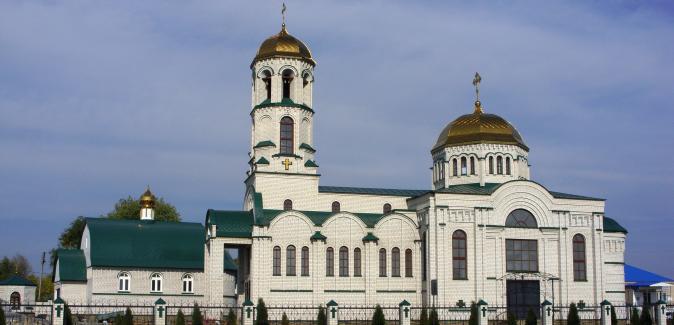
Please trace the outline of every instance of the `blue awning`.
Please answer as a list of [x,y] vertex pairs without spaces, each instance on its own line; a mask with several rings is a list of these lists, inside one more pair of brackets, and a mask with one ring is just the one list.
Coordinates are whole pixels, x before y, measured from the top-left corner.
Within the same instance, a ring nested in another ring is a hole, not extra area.
[[627,264],[624,265],[625,282],[626,286],[637,287],[650,286],[657,283],[666,282],[670,282],[674,281],[671,279]]

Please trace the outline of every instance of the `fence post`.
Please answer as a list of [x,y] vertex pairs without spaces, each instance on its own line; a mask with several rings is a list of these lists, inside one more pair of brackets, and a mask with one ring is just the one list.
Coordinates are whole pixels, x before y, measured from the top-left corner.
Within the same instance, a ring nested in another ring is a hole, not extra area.
[[165,308],[166,302],[161,298],[160,298],[155,302],[154,311],[154,324],[157,325],[166,325],[167,312],[166,307]]
[[656,302],[656,310],[655,314],[657,314],[656,319],[657,317],[657,325],[666,325],[667,323],[666,310],[666,303],[662,299]]
[[327,306],[328,320],[327,324],[330,325],[338,325],[339,313],[339,307],[337,303],[333,300],[332,300],[328,302],[326,306]]
[[243,307],[242,312],[241,325],[253,325],[253,321],[254,307],[255,307],[252,301],[248,300],[246,300],[242,305]]
[[58,298],[53,302],[52,309],[52,325],[63,325],[64,323],[64,316],[65,312],[64,307],[65,303],[60,297],[56,297]]
[[488,303],[481,299],[477,304],[478,310],[478,324],[481,325],[488,325]]
[[551,302],[546,299],[541,305],[541,315],[542,325],[552,325],[553,323],[553,306]]
[[611,303],[606,300],[605,300],[600,303],[601,318],[601,325],[612,325],[611,315],[611,311],[612,307]]
[[399,304],[399,324],[402,325],[410,325],[411,313],[411,307],[410,309],[411,304],[408,301],[404,300]]

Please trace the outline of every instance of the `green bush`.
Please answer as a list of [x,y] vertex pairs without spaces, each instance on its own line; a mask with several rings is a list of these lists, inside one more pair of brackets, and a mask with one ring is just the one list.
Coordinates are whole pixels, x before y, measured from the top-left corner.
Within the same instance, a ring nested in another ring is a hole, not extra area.
[[123,324],[126,325],[132,325],[134,324],[133,319],[133,315],[131,310],[127,306],[123,320]]
[[644,307],[639,320],[640,324],[641,325],[653,325],[653,322],[650,314],[649,307]]
[[478,325],[478,307],[476,303],[475,302],[471,302],[470,310],[469,325]]
[[317,325],[327,325],[327,318],[325,309],[323,306],[319,306],[319,311],[317,317]]
[[422,308],[420,318],[420,325],[429,325],[429,322],[427,308]]
[[611,324],[613,325],[617,325],[618,323],[617,316],[615,310],[615,309],[612,305],[611,308]]
[[282,317],[281,324],[284,325],[289,325],[289,320],[285,312],[283,312]]
[[526,325],[537,325],[537,318],[535,313],[530,307],[529,310],[528,310],[525,322]]
[[631,314],[630,317],[630,325],[640,325],[640,314],[638,309],[636,308],[632,308]]
[[580,325],[580,320],[578,312],[578,310],[575,303],[571,303],[567,317],[567,325]]
[[195,304],[192,311],[192,325],[203,325],[203,318],[199,308],[198,304],[195,303]]
[[507,318],[507,325],[517,325],[517,319],[515,315],[513,313],[509,312],[508,311]]
[[378,303],[375,308],[375,310],[373,314],[371,325],[385,325],[386,320],[382,309],[380,305]]
[[3,308],[0,308],[0,325],[6,325],[6,321],[5,317],[4,310]]
[[228,314],[226,324],[229,325],[237,325],[237,317],[235,312],[233,311],[235,310],[230,309]]
[[257,310],[256,325],[269,325],[268,316],[268,312],[265,304],[262,298],[258,298]]
[[428,323],[430,325],[439,325],[439,319],[438,315],[437,310],[434,306],[433,308],[432,306]]
[[63,317],[63,324],[66,325],[74,325],[75,323],[73,320],[72,314],[70,309],[68,305],[66,304],[64,304]]
[[119,325],[124,323],[123,315],[118,313],[115,317],[113,321],[113,324],[115,325]]
[[176,321],[175,325],[185,325],[185,317],[183,312],[181,311],[183,310],[179,310],[176,317]]

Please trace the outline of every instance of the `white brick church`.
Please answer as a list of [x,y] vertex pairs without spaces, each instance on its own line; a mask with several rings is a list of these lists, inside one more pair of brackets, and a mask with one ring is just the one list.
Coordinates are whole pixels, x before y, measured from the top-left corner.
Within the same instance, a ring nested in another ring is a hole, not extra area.
[[[627,231],[604,214],[604,199],[555,192],[530,179],[529,148],[514,126],[501,117],[487,112],[478,99],[453,113],[467,113],[448,123],[433,144],[429,139],[418,139],[430,149],[432,188],[417,190],[321,186],[313,137],[315,112],[312,95],[315,62],[307,45],[288,33],[284,24],[280,32],[263,41],[250,66],[252,73],[251,145],[243,211],[208,210],[203,224],[153,221],[153,195],[147,191],[142,198],[144,208],[140,220],[88,219],[80,250],[60,250],[55,271],[56,293],[65,300],[93,303],[123,300],[155,302],[160,297],[168,303],[237,304],[263,297],[268,305],[318,305],[334,300],[343,305],[396,305],[405,299],[415,305],[453,306],[483,299],[491,305],[508,306],[518,313],[537,307],[546,299],[559,306],[581,301],[592,306],[606,299],[614,304],[624,304],[624,251]],[[473,84],[480,86],[478,74]]]

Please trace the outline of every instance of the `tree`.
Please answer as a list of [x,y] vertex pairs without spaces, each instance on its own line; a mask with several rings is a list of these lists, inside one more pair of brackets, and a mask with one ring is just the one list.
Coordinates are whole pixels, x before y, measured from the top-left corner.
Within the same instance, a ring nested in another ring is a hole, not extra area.
[[179,310],[176,317],[176,321],[175,325],[185,325],[185,317],[182,311],[183,310]]
[[326,314],[325,309],[323,306],[319,306],[319,311],[317,317],[317,325],[327,325],[327,318]]
[[386,322],[384,314],[382,309],[380,305],[378,303],[375,308],[375,310],[373,314],[371,325],[385,325]]
[[[105,216],[110,219],[119,219],[136,220],[140,218],[140,212],[141,208],[140,201],[129,196],[125,199],[121,199],[115,204],[114,209]],[[161,197],[155,200],[155,220],[166,221],[180,221],[180,215],[177,210],[172,204],[168,203]]]
[[478,325],[478,307],[476,303],[475,302],[471,302],[470,310],[469,325]]
[[618,323],[617,316],[615,311],[615,307],[611,306],[611,324],[617,325]]
[[428,323],[430,325],[439,325],[439,320],[437,310],[434,305],[431,309],[430,315]]
[[653,323],[649,310],[650,308],[646,306],[644,306],[641,316],[639,320],[640,325],[652,325]]
[[282,316],[281,325],[289,325],[289,320],[285,312],[283,312]]
[[63,324],[66,325],[75,325],[70,308],[69,308],[68,304],[64,304],[63,317]]
[[509,312],[508,311],[507,318],[507,325],[517,325],[517,319],[515,315],[513,313]]
[[228,314],[227,317],[226,325],[237,325],[237,317],[233,309],[230,309]]
[[640,325],[640,321],[639,323],[640,317],[639,310],[636,308],[632,308],[631,314],[630,317],[630,325]]
[[263,299],[259,297],[257,307],[257,312],[256,325],[269,325],[267,309]]
[[6,325],[6,321],[4,312],[4,308],[0,308],[0,325]]
[[537,318],[535,313],[530,307],[529,310],[528,310],[525,322],[526,325],[537,325]]
[[199,308],[198,304],[195,303],[193,308],[192,315],[192,325],[203,325],[203,318]]
[[422,308],[421,310],[420,321],[420,325],[429,325],[428,315],[427,308]]
[[124,315],[123,324],[126,325],[133,325],[133,315],[131,310],[128,306],[127,308]]
[[580,320],[578,312],[578,310],[575,303],[571,303],[567,317],[567,325],[580,325]]
[[24,277],[26,277],[32,272],[30,264],[25,256],[18,254],[11,258],[5,256],[0,262],[0,280],[8,278],[14,275],[18,275]]
[[[53,286],[52,278],[50,275],[46,275],[41,279],[42,284],[40,296],[38,296],[38,291],[35,292],[36,296],[36,301],[46,301],[52,298],[54,289]],[[30,274],[26,278],[37,285],[41,281],[37,276]]]

